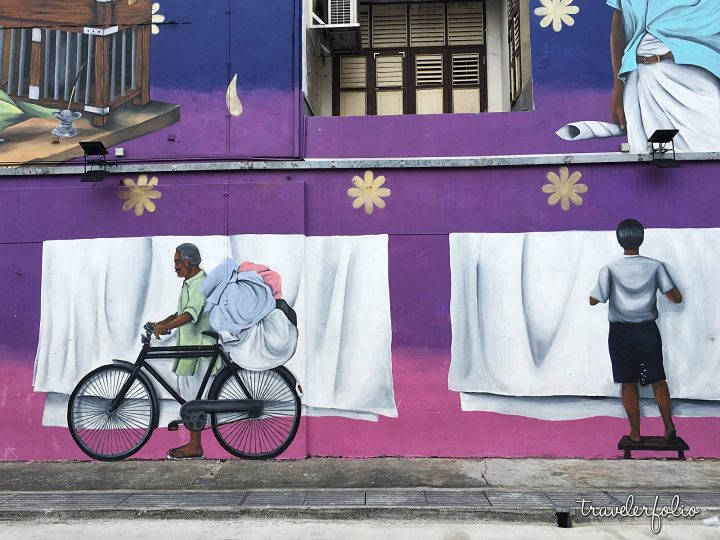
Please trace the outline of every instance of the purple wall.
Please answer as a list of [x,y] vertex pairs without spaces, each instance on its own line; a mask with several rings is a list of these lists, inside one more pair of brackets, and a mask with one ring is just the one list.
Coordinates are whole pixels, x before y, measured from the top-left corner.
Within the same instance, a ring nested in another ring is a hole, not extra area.
[[[699,228],[720,226],[716,201],[720,199],[720,188],[706,181],[719,169],[712,163],[685,163],[681,168],[660,170],[644,164],[570,167],[582,172],[582,181],[589,186],[582,206],[572,206],[568,212],[547,204],[547,195],[541,191],[547,172],[558,167],[411,170],[393,169],[372,172],[386,176],[386,186],[392,190],[385,209],[377,209],[370,215],[354,209],[346,192],[353,176],[364,171],[340,170],[195,174],[159,174],[157,211],[139,216],[122,210],[117,176],[96,185],[80,184],[75,177],[4,179],[0,199],[0,294],[6,305],[0,312],[0,362],[6,375],[0,382],[0,412],[10,419],[0,453],[3,460],[83,458],[64,428],[41,427],[44,396],[32,390],[33,365],[38,336],[42,242],[47,239],[258,233],[303,233],[311,236],[389,234],[389,279],[393,337],[393,377],[399,418],[380,418],[379,422],[328,417],[304,419],[301,434],[284,457],[311,455],[362,456],[394,455],[417,456],[514,456],[617,457],[616,440],[627,430],[624,419],[600,417],[581,420],[551,422],[493,413],[461,412],[458,394],[448,390],[447,379],[450,356],[450,279],[448,234],[452,232],[490,232],[612,230],[619,219],[633,215],[650,227]],[[692,448],[689,456],[720,457],[720,447],[714,434],[720,426],[719,418],[679,418],[677,426]],[[138,456],[145,458],[162,458],[167,447],[184,438],[161,428]],[[227,455],[208,438],[207,454],[219,457]],[[659,419],[645,421],[648,430],[659,429]]]

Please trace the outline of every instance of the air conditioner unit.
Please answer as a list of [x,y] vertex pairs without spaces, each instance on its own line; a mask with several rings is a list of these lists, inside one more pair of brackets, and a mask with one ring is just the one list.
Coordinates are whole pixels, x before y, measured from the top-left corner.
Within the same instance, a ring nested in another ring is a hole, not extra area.
[[358,20],[358,0],[308,0],[312,3],[312,19],[310,28],[321,32],[332,52],[343,52],[360,50],[360,26]]

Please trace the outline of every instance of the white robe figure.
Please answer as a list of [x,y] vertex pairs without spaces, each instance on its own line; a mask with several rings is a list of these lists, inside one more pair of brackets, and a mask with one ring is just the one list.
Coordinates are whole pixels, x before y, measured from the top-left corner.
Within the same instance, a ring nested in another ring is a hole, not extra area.
[[[657,129],[679,129],[678,133],[673,140],[676,152],[701,152],[720,151],[720,79],[710,72],[698,66],[677,64],[669,59],[652,64],[639,64],[636,69],[628,73],[623,98],[629,141],[632,152],[642,153],[648,151],[648,139]],[[644,35],[637,49],[638,56],[664,55],[671,50],[661,41],[649,33]]]

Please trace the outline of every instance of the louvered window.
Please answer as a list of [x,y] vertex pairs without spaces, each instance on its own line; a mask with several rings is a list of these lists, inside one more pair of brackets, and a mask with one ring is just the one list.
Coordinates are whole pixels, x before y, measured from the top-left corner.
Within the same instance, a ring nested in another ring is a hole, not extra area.
[[436,46],[443,46],[445,43],[445,8],[444,4],[410,4],[410,45],[413,47]]
[[477,86],[480,82],[480,58],[478,53],[469,53],[465,54],[452,54],[452,82],[453,86],[473,85]]
[[434,54],[430,55],[416,55],[416,86],[421,87],[421,86],[438,85],[442,86],[443,82],[443,58],[441,54]]
[[341,88],[366,88],[366,57],[343,57],[341,60]]
[[377,115],[399,115],[404,113],[404,56],[399,54],[394,54],[390,55],[378,55],[376,58],[376,83],[377,91],[376,95],[377,111]]
[[477,113],[481,111],[480,95],[479,91],[480,83],[480,57],[478,53],[457,53],[452,55],[452,90],[453,112],[472,113]]
[[522,90],[521,28],[520,27],[520,11],[519,0],[509,0],[508,28],[509,61],[511,101],[514,103],[519,97]]
[[415,58],[415,81],[416,85],[415,100],[416,114],[440,114],[444,112],[444,96],[445,94],[443,86],[444,79],[443,72],[443,54],[418,54]]
[[452,46],[461,45],[480,45],[484,44],[484,10],[483,3],[475,2],[455,2],[447,4],[448,45]]
[[376,85],[378,88],[389,87],[402,87],[403,83],[403,58],[399,55],[394,55],[390,56],[379,56],[376,60]]
[[359,116],[367,114],[367,59],[364,57],[342,57],[340,60],[340,80],[339,113],[342,116]]
[[379,5],[373,6],[372,13],[372,48],[390,48],[405,47],[407,44],[407,6],[403,5]]
[[350,57],[343,56],[335,69],[340,68],[340,80],[335,83],[341,94],[341,100],[335,100],[334,114],[401,114],[405,113],[430,114],[454,112],[479,112],[487,108],[485,62],[484,1],[468,1],[464,2],[424,2],[359,4],[358,18],[362,50]]
[[369,24],[369,5],[361,5],[359,12],[359,19],[361,38],[361,45],[364,50],[370,47]]

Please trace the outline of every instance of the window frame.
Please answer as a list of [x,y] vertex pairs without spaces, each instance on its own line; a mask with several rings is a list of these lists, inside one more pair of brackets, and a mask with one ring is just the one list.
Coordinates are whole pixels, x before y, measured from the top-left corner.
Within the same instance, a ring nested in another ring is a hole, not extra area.
[[[416,69],[416,55],[441,54],[443,59],[443,114],[453,114],[452,55],[460,53],[478,53],[481,60],[479,71],[480,79],[478,89],[480,96],[480,112],[488,112],[487,38],[487,33],[485,25],[482,45],[450,45],[411,47],[410,2],[402,2],[406,9],[407,31],[407,46],[398,48],[377,48],[372,46],[372,4],[368,4],[368,34],[371,46],[367,48],[361,47],[359,51],[333,55],[332,74],[332,116],[340,116],[340,62],[342,57],[366,57],[366,116],[377,116],[376,56],[382,55],[400,54],[404,56],[403,69],[403,115],[416,114],[417,100]],[[445,38],[447,43],[448,35],[448,17],[445,13]],[[486,0],[482,2],[484,25],[486,21]]]

